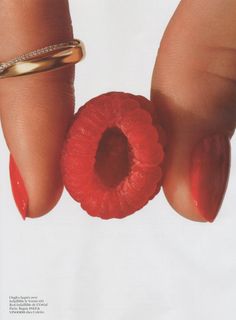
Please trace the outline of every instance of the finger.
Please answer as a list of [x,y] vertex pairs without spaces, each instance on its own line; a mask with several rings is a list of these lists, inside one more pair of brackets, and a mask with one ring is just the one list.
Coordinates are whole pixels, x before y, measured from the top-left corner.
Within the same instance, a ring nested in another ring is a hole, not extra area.
[[235,128],[236,118],[236,109],[235,105],[236,97],[236,4],[234,0],[218,1],[213,0],[207,1],[201,0],[197,1],[183,0],[177,9],[163,37],[153,74],[152,85],[152,99],[159,107],[159,116],[168,135],[169,142],[167,153],[166,173],[163,185],[167,199],[177,212],[190,219],[200,221],[213,221],[219,210],[226,190],[229,172],[230,152],[229,139],[232,135]]
[[[74,66],[61,69],[19,77],[2,79],[0,85],[0,111],[3,130],[12,158],[10,167],[13,193],[19,209],[23,217],[38,217],[50,211],[55,205],[60,197],[63,187],[61,179],[59,166],[60,154],[65,133],[73,114],[74,104],[73,86]],[[6,61],[20,54],[52,44],[69,41],[73,38],[72,29],[68,5],[67,1],[61,0],[15,1],[2,1],[0,5],[0,11],[1,29],[5,31],[0,33],[0,41],[2,45],[0,56],[0,61]]]

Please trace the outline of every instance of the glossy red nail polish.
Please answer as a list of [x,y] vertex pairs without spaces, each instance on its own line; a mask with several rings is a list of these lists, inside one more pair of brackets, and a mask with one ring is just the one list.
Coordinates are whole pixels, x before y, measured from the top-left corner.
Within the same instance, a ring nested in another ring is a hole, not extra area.
[[13,194],[17,207],[20,212],[22,217],[24,221],[27,216],[28,210],[28,195],[22,178],[15,162],[14,158],[10,154],[10,163],[9,167],[10,173],[11,185]]
[[228,137],[223,135],[214,135],[204,139],[197,145],[193,151],[190,177],[191,181],[191,190],[195,206],[196,206],[200,214],[209,222],[213,222],[221,206],[227,186],[230,168],[230,142]]

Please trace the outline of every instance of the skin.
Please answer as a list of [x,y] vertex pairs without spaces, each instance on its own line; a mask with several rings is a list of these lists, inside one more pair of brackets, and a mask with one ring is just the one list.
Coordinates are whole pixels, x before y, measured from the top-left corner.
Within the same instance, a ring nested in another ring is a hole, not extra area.
[[[196,141],[216,131],[231,135],[235,127],[236,69],[236,0],[197,0],[183,0],[177,9],[164,35],[153,72],[151,99],[160,106],[160,117],[162,124],[166,129],[171,141],[167,156],[167,174],[164,181],[164,188],[167,199],[176,211],[193,220],[203,220],[194,207],[189,188],[188,173],[191,152]],[[72,118],[74,107],[74,91],[73,86],[74,66],[51,72],[1,80],[0,90],[0,114],[2,126],[8,147],[18,165],[29,196],[29,216],[34,217],[40,216],[50,211],[59,200],[62,190],[62,184],[59,167],[59,156],[66,131]],[[0,4],[0,18],[1,24],[0,43],[4,44],[0,54],[0,62],[30,50],[73,38],[71,22],[67,0],[27,0],[23,1],[13,0],[2,0]],[[189,135],[189,128],[194,128]]]
[[164,181],[164,192],[169,202],[177,212],[190,219],[200,221],[205,221],[196,208],[191,194],[189,176],[191,154],[196,144],[204,138],[216,133],[232,136],[236,121],[236,22],[235,18],[236,12],[236,2],[232,0],[207,0],[182,0],[169,24],[161,43],[153,73],[152,86],[152,99],[159,107],[161,120],[169,137],[170,144],[168,148],[166,173]]
[[[60,174],[59,159],[65,134],[74,112],[74,90],[73,86],[74,72],[74,66],[49,72],[35,74],[30,76],[7,78],[1,81],[0,92],[0,113],[2,126],[8,147],[17,164],[29,196],[29,216],[35,217],[40,216],[50,211],[60,198],[63,187]],[[24,1],[13,0],[0,2],[0,10],[1,29],[8,31],[0,33],[0,42],[4,44],[0,57],[1,62],[22,53],[51,44],[62,42],[73,38],[71,22],[67,1],[61,0],[50,0],[50,6],[48,0],[30,0]]]

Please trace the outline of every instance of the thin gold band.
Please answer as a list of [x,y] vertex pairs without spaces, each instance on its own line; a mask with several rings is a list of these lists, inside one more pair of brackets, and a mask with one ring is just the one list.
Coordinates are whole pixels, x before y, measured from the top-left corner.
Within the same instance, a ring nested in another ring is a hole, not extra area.
[[79,40],[75,39],[70,41],[52,45],[29,52],[8,61],[0,63],[0,78],[15,77],[35,73],[48,71],[54,69],[60,68],[68,65],[77,63],[81,60],[83,56],[83,52],[81,44]]

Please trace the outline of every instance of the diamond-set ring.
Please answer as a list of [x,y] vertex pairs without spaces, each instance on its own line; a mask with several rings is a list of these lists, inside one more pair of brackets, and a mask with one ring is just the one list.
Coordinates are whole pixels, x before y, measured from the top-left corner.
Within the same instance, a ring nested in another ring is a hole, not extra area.
[[14,58],[8,61],[0,63],[0,78],[13,77],[29,74],[52,70],[70,64],[74,64],[80,61],[83,56],[83,52],[82,48],[81,43],[78,39],[73,39],[73,40],[56,44],[51,45],[25,53]]

